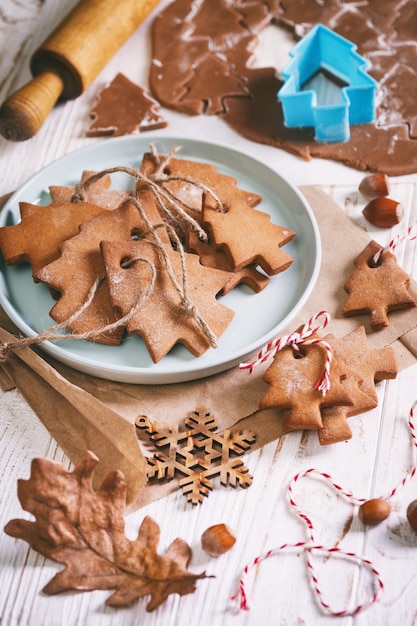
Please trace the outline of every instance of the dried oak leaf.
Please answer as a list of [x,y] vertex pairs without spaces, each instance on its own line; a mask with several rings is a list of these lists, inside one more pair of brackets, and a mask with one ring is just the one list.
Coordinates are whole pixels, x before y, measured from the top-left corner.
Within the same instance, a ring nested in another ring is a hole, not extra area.
[[137,538],[133,541],[125,536],[123,515],[126,499],[126,486],[123,474],[119,471],[110,472],[96,492],[92,487],[92,477],[99,460],[92,452],[87,451],[71,473],[61,465],[48,459],[38,458],[32,461],[30,479],[18,481],[18,496],[23,508],[34,515],[35,522],[19,519],[11,520],[4,529],[8,535],[27,541],[31,547],[43,555],[65,565],[64,569],[54,576],[43,590],[48,595],[70,590],[115,590],[106,601],[106,606],[128,606],[141,597],[150,596],[146,611],[153,611],[172,593],[183,595],[195,592],[197,580],[206,577],[205,573],[196,575],[185,570],[192,555],[189,545],[181,539],[175,539],[162,556],[157,551],[160,533],[158,524],[149,516],[145,517],[140,527]]

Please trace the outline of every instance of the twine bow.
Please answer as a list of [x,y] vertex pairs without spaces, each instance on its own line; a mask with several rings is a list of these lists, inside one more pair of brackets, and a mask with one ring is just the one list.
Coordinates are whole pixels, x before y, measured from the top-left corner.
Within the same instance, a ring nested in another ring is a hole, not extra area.
[[[248,368],[250,373],[258,366],[276,355],[276,353],[286,347],[291,347],[297,352],[301,354],[301,346],[319,344],[325,348],[326,352],[326,359],[324,368],[322,374],[316,383],[314,388],[325,395],[330,388],[330,370],[333,351],[329,344],[319,337],[311,337],[327,326],[330,320],[330,316],[326,311],[321,310],[310,318],[300,331],[296,332],[273,339],[264,346],[258,354],[255,360],[240,364],[239,368],[243,370]],[[322,321],[318,321],[322,318]]]

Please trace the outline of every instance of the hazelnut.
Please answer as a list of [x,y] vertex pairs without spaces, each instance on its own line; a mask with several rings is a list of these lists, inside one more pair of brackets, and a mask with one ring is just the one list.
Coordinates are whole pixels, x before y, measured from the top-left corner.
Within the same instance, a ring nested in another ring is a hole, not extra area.
[[202,535],[201,540],[202,549],[211,556],[216,557],[223,554],[232,548],[236,541],[236,538],[229,527],[225,523],[220,523],[207,528]]
[[413,529],[413,530],[417,532],[417,500],[413,500],[408,506],[407,511],[407,518],[410,525]]
[[381,499],[372,499],[363,503],[360,507],[358,513],[359,520],[364,524],[372,526],[377,525],[386,519],[389,515],[391,511],[391,506],[389,502]]
[[362,212],[365,218],[373,225],[377,227],[386,228],[392,227],[400,222],[403,216],[404,212],[402,205],[398,202],[387,197],[379,197],[372,200],[371,199],[364,208]]
[[390,188],[389,187],[389,181],[387,175],[383,173],[375,173],[365,176],[359,185],[359,191],[368,201],[374,198],[388,196]]

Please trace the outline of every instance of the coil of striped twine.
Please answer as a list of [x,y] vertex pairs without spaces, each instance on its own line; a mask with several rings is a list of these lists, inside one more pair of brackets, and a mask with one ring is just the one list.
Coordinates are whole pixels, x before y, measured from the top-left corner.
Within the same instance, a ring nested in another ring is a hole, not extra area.
[[[249,610],[248,594],[247,587],[249,573],[257,566],[268,558],[282,554],[289,551],[304,552],[306,557],[306,568],[318,603],[324,613],[337,617],[354,615],[371,606],[378,600],[384,588],[384,584],[379,572],[370,560],[352,551],[346,551],[336,546],[327,547],[315,541],[315,530],[312,520],[297,502],[295,495],[296,487],[304,478],[308,477],[326,481],[336,491],[338,495],[354,504],[359,505],[365,502],[368,498],[358,498],[351,491],[344,489],[341,485],[334,481],[331,475],[314,468],[310,468],[295,475],[290,482],[287,489],[288,502],[292,510],[304,524],[308,535],[307,540],[291,543],[284,543],[257,556],[243,568],[236,591],[230,599],[239,610]],[[357,604],[351,608],[336,609],[325,599],[314,564],[314,556],[325,555],[333,557],[339,557],[355,563],[360,567],[366,567],[372,577],[373,585],[373,592],[365,601]],[[414,422],[414,414],[417,409],[417,402],[416,400],[409,411],[408,424],[413,450],[414,461],[410,470],[396,486],[380,498],[386,500],[394,497],[403,486],[416,475],[417,468],[415,462],[417,440]]]

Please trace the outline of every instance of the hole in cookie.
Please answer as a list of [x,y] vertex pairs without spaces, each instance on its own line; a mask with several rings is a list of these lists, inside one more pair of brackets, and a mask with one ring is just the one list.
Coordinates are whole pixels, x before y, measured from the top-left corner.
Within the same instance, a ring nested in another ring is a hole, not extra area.
[[134,229],[131,232],[131,240],[133,240],[137,241],[143,239],[143,235],[140,230]]
[[123,269],[128,269],[133,266],[136,260],[134,258],[127,256],[126,256],[122,258],[120,262],[120,267]]
[[163,173],[168,176],[170,176],[172,172],[171,171],[169,167],[165,167],[163,170]]
[[369,268],[374,269],[380,266],[381,266],[382,262],[381,255],[378,259],[376,263],[373,256],[369,258],[367,263]]
[[306,352],[300,348],[296,349],[293,348],[292,353],[293,351],[293,357],[296,359],[301,359],[305,357],[306,356]]
[[213,243],[213,239],[211,235],[208,231],[204,231],[205,233],[205,238],[203,234],[199,234],[198,237],[198,239],[201,244],[212,245]]

